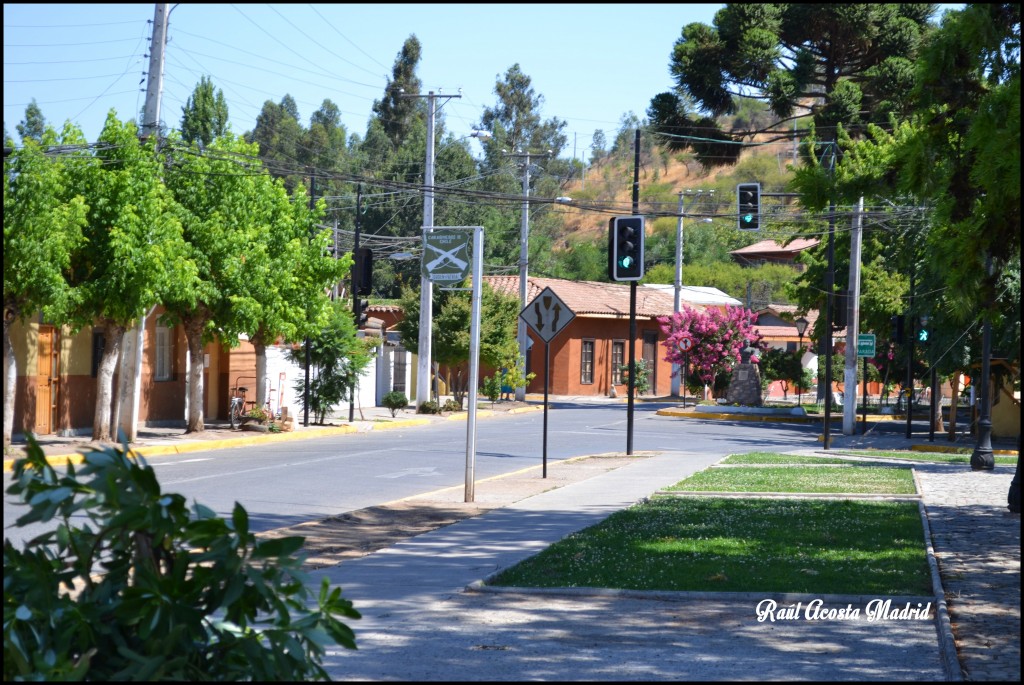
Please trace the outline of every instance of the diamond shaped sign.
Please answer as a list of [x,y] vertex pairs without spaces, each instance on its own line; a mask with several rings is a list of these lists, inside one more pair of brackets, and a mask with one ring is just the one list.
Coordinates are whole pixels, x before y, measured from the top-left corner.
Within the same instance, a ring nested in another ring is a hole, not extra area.
[[548,287],[532,300],[520,313],[520,317],[545,343],[549,342],[575,318],[575,314],[558,297],[552,289]]

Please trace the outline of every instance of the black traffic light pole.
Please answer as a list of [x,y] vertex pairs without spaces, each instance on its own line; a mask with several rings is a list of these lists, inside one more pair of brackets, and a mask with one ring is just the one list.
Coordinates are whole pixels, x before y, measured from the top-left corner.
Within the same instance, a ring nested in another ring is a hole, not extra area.
[[[636,366],[635,353],[635,345],[637,332],[636,311],[637,281],[633,279],[630,283],[629,348],[630,369],[627,390],[627,438],[626,453],[629,457],[633,454],[634,400]],[[639,211],[639,174],[641,133],[639,127],[635,133],[634,180],[632,198],[632,211],[635,216]],[[639,243],[643,244],[644,236],[639,235]],[[642,222],[639,232],[643,233],[644,229]],[[639,265],[642,274],[643,264]]]

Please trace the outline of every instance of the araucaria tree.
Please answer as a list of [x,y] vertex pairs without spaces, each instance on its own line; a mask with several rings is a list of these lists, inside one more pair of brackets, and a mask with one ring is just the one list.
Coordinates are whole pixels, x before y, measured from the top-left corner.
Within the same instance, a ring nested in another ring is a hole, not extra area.
[[[714,118],[737,111],[737,98],[756,98],[767,102],[774,114],[781,119],[811,114],[820,136],[829,137],[838,124],[853,134],[870,122],[885,123],[890,114],[901,114],[909,110],[915,77],[913,61],[924,36],[928,33],[935,6],[928,4],[858,3],[812,4],[730,3],[716,13],[712,26],[696,22],[685,26],[673,49],[669,67],[677,85],[674,90],[653,97],[648,113],[657,132],[673,135],[666,142],[673,149],[693,147],[705,165],[734,163],[737,153],[736,138],[753,132],[723,132]],[[726,144],[708,144],[709,139],[723,140]]]
[[[662,343],[666,350],[665,360],[681,366],[688,360],[694,373],[706,383],[714,384],[716,377],[723,372],[731,372],[733,366],[740,362],[741,350],[749,345],[759,349],[762,336],[753,328],[757,318],[756,312],[740,307],[725,307],[724,311],[714,308],[700,310],[684,306],[681,311],[668,316],[658,317],[658,321],[667,338]],[[684,353],[679,345],[686,337],[693,341],[689,351]]]

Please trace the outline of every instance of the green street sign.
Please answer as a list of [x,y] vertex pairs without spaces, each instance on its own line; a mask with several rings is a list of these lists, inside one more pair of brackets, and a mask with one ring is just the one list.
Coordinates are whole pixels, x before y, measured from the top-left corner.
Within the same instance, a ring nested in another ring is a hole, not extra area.
[[876,336],[873,334],[859,334],[857,341],[857,357],[874,357],[876,353]]
[[424,252],[421,266],[423,276],[435,283],[449,284],[461,282],[469,275],[471,259],[469,252],[470,233],[462,230],[439,229],[426,233]]

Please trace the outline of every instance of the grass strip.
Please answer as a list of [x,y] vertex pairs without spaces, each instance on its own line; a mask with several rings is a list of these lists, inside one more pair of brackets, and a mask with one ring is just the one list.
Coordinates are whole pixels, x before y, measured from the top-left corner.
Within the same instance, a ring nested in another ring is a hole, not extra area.
[[896,494],[915,494],[912,472],[909,467],[875,466],[851,466],[839,468],[793,467],[780,468],[751,466],[746,468],[722,469],[706,469],[667,488],[668,491],[712,492],[746,492]]
[[758,500],[695,497],[683,499],[659,497],[614,514],[601,523],[567,537],[542,552],[501,573],[491,584],[526,587],[596,587],[645,590],[783,592],[894,595],[927,595],[932,591],[917,504],[902,502],[871,502],[843,500]]
[[[969,464],[971,455],[964,454],[919,451],[899,450],[866,450],[845,450],[841,453],[851,456],[901,459],[925,462],[957,464]],[[994,455],[995,464],[1016,465],[1018,457],[1002,455]]]
[[852,464],[856,463],[855,461],[833,457],[822,457],[803,455],[784,454],[765,452],[753,452],[744,454],[730,455],[719,463],[726,464]]

